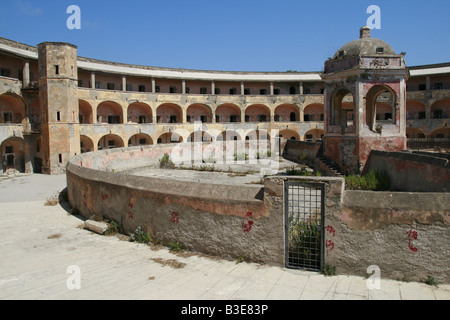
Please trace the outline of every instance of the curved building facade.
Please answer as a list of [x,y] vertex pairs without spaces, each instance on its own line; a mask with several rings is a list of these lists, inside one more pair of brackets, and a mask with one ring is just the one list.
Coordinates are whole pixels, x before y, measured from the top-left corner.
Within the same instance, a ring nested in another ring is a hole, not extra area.
[[[1,172],[13,169],[23,172],[38,172],[55,174],[63,172],[70,157],[86,152],[113,148],[192,141],[195,131],[204,141],[227,140],[247,140],[266,137],[275,129],[282,140],[292,139],[304,141],[322,140],[325,134],[325,91],[324,72],[235,72],[176,69],[129,65],[78,57],[76,46],[66,43],[44,42],[35,47],[0,38],[0,116]],[[449,119],[450,113],[450,63],[434,65],[408,67],[409,77],[406,84],[406,132],[408,136],[408,146],[414,148],[432,148],[436,145],[447,147],[450,139]],[[389,121],[394,115],[381,98],[373,115],[379,121]],[[341,100],[343,109],[353,110],[353,98],[344,95]],[[352,112],[346,112],[347,121],[352,121]],[[336,54],[347,54],[344,47]]]

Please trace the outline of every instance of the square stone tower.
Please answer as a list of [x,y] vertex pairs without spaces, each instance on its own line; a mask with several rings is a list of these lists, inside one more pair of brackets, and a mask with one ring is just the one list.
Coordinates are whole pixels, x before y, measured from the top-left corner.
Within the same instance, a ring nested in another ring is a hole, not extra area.
[[65,172],[65,168],[70,157],[80,153],[79,112],[77,93],[78,82],[77,67],[77,47],[68,43],[46,42],[38,45],[38,49],[40,100],[41,123],[42,137],[42,172],[48,174],[59,174]]
[[402,151],[407,148],[406,125],[406,81],[409,77],[409,72],[406,67],[403,54],[397,55],[389,44],[381,40],[372,38],[368,26],[360,29],[360,38],[345,45],[331,58],[325,62],[325,69],[322,77],[324,81],[325,117],[324,153],[326,157],[338,164],[344,173],[358,174],[362,172],[371,150],[392,151]]

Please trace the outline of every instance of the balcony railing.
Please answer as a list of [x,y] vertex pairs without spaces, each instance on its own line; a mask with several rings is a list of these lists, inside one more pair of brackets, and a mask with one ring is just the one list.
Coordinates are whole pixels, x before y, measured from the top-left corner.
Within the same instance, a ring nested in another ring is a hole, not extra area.
[[450,150],[450,138],[439,138],[429,137],[427,138],[408,138],[407,145],[409,150],[437,150],[439,149]]

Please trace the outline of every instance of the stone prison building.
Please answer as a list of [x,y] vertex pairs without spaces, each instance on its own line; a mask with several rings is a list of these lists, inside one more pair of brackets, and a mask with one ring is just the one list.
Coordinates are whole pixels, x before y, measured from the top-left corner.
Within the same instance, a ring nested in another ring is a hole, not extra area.
[[[450,183],[448,163],[450,159],[450,63],[407,66],[405,53],[397,53],[383,40],[372,38],[368,27],[362,27],[358,38],[345,44],[325,62],[321,72],[235,72],[179,69],[133,65],[78,57],[76,45],[59,42],[46,42],[31,46],[0,37],[0,172],[67,174],[69,201],[86,219],[96,214],[118,222],[130,233],[140,226],[162,242],[180,240],[188,249],[291,267],[301,253],[291,253],[291,239],[299,236],[299,223],[292,229],[291,222],[301,215],[318,219],[317,261],[312,267],[294,266],[309,269],[322,269],[324,265],[335,265],[339,272],[364,274],[369,265],[379,265],[385,276],[398,279],[423,279],[430,276],[448,283]],[[118,172],[152,165],[179,146],[201,141],[201,149],[220,142],[249,143],[254,140],[278,143],[277,154],[294,162],[304,161],[322,173],[322,177],[291,177],[284,175],[264,176],[258,184],[231,186],[209,183],[191,183],[154,177],[126,176]],[[370,169],[387,172],[392,183],[391,190],[380,192],[346,190],[344,174],[366,174]],[[310,206],[306,210],[293,200],[300,197]]]

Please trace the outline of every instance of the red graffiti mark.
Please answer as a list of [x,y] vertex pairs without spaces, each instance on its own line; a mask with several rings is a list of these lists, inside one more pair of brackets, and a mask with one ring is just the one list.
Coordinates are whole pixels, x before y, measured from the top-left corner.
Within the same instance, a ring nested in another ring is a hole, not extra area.
[[133,209],[134,204],[130,202],[129,205],[129,209]]
[[325,227],[325,230],[329,232],[329,233],[333,235],[334,238],[335,234],[335,230],[332,226],[329,226]]
[[409,239],[408,246],[410,250],[414,252],[418,252],[418,249],[412,245],[411,240],[417,240],[418,236],[418,235],[417,231],[410,230],[407,232]]
[[130,219],[134,219],[134,215],[132,211],[129,211],[128,214],[128,218]]
[[249,212],[248,212],[246,216],[247,220],[248,221],[244,220],[242,222],[242,229],[244,233],[249,233],[251,230],[254,223],[252,220],[253,220],[253,213]]
[[176,212],[172,212],[171,215],[171,222],[175,224],[178,224],[179,222],[179,214]]
[[326,243],[326,248],[328,248],[331,252],[334,248],[334,246],[335,246],[333,241],[329,240],[327,240]]
[[412,239],[417,240],[418,236],[418,235],[417,231],[409,230],[408,233],[409,238],[414,238]]
[[109,195],[105,194],[101,194],[103,195],[100,197],[102,197],[102,201],[104,201],[108,199],[109,199]]

